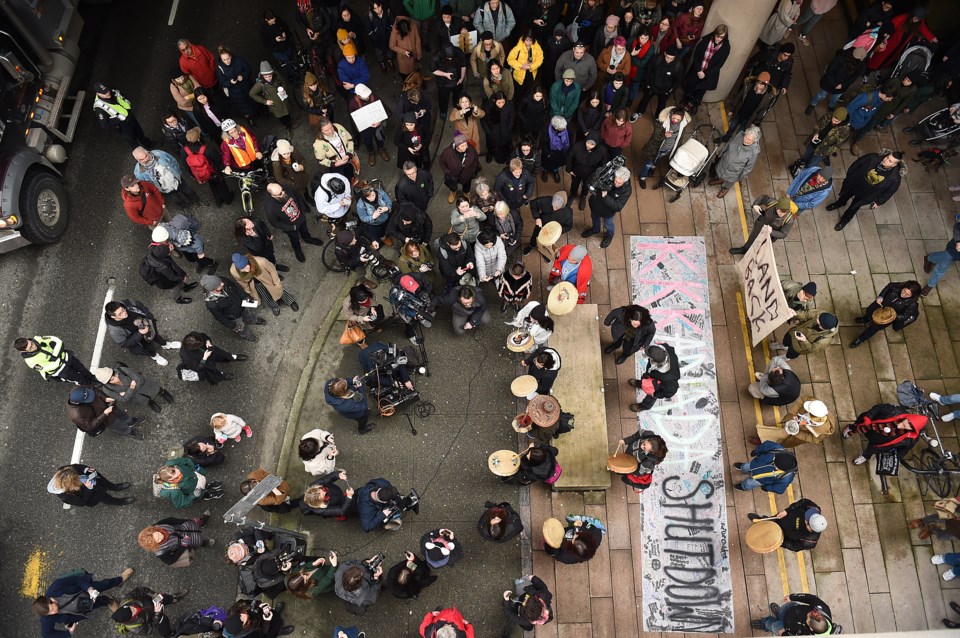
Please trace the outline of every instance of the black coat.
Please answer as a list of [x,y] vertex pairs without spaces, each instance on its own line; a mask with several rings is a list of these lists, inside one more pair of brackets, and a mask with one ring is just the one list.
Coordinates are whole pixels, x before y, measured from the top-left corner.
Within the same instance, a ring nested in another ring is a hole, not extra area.
[[[102,481],[95,480],[94,487],[91,489],[82,484],[77,492],[62,492],[55,495],[66,504],[79,507],[96,505],[99,501],[100,495],[106,493],[107,489]],[[88,466],[81,464],[72,464],[71,466],[79,476],[89,474],[92,470]]]
[[404,175],[400,176],[395,187],[395,200],[400,204],[407,202],[411,203],[420,211],[425,212],[434,193],[434,181],[429,171],[418,168],[415,180],[411,181]]
[[771,75],[770,86],[777,89],[788,88],[792,78],[794,60],[792,56],[786,60],[782,61],[777,60],[780,54],[779,47],[770,47],[765,50],[761,50],[748,61],[749,75],[756,76],[765,71]]
[[[402,93],[398,99],[397,107],[395,117],[397,122],[402,122],[404,115],[408,112],[413,112],[417,117],[417,128],[426,140],[425,146],[429,146],[433,131],[433,114],[432,103],[424,90],[421,94],[419,102],[415,105],[409,100],[405,93]],[[425,112],[421,117],[419,114],[420,110]]]
[[648,430],[641,430],[634,434],[623,438],[626,447],[625,453],[633,456],[637,459],[639,464],[637,469],[632,474],[650,474],[661,461],[661,460],[654,455],[647,452],[642,449],[642,444],[656,434],[652,431]]
[[[216,346],[212,348],[210,357],[204,360],[205,349],[195,350],[189,350],[182,345],[180,351],[181,366],[185,369],[197,372],[201,378],[206,380],[212,385],[217,383],[223,379],[224,373],[217,368],[215,364],[234,360],[232,354]],[[205,333],[193,332],[189,334],[197,337],[203,344],[211,340]]]
[[494,184],[493,190],[495,194],[512,208],[518,208],[526,203],[533,194],[535,183],[535,176],[524,169],[519,177],[514,177],[509,167],[505,167],[497,177]]
[[517,108],[517,117],[520,130],[531,137],[535,142],[539,141],[539,136],[546,124],[549,118],[549,106],[546,91],[542,100],[538,101],[533,100],[531,90],[521,99]]
[[585,562],[594,555],[602,540],[603,534],[602,530],[592,526],[580,528],[575,532],[575,537],[580,539],[586,544],[588,549],[586,555],[582,556],[578,555],[573,549],[572,540],[564,539],[559,548],[554,548],[545,544],[544,549],[546,554],[553,557],[556,561],[566,564],[576,564]]
[[[623,344],[623,356],[628,356],[638,351],[642,348],[646,348],[652,341],[656,333],[656,323],[651,319],[648,323],[642,324],[635,330],[633,338],[631,342]],[[611,326],[611,334],[614,342],[618,341],[626,334],[626,325],[622,318],[623,306],[612,310],[606,317],[604,321],[604,325]]]
[[904,298],[900,296],[901,291],[906,287],[906,282],[889,282],[881,291],[878,296],[882,299],[882,306],[893,308],[897,314],[896,320],[894,322],[894,328],[898,330],[898,323],[901,329],[919,315],[919,307],[920,295],[914,295],[908,298]]
[[187,274],[174,260],[171,253],[172,249],[168,244],[157,244],[153,243],[150,247],[145,260],[152,268],[158,279],[153,285],[161,289],[168,290],[176,287],[184,283]]
[[654,369],[654,362],[648,359],[647,369],[642,377],[654,379],[655,385],[655,391],[653,396],[657,398],[669,398],[675,395],[679,389],[679,381],[681,374],[679,360],[674,348],[670,344],[660,343],[659,345],[666,349],[670,365],[670,369],[664,372]]
[[288,199],[282,202],[267,194],[264,200],[265,215],[270,225],[286,233],[295,231],[306,224],[306,214],[310,209],[302,194],[296,193],[288,193]]
[[[477,523],[477,530],[480,536],[486,540],[499,543],[503,543],[511,540],[520,534],[523,530],[523,525],[520,516],[507,501],[496,504],[490,501],[486,501],[484,505],[486,510]],[[495,506],[502,508],[506,511],[506,516],[501,524],[505,527],[504,533],[501,537],[496,539],[492,538],[489,525],[487,521],[487,512]]]
[[783,530],[784,539],[782,545],[784,549],[797,552],[807,549],[814,549],[820,537],[820,533],[809,531],[806,526],[805,513],[812,508],[820,509],[814,502],[808,499],[801,499],[786,507],[786,517],[774,520]]
[[[474,264],[473,254],[473,250],[468,250],[465,242],[461,242],[461,249],[455,253],[449,246],[443,245],[437,246],[435,253],[438,262],[439,272],[448,284],[455,284],[459,282],[461,275],[457,274],[457,269],[464,268],[468,264]],[[476,272],[475,263],[472,272]]]
[[879,153],[870,153],[860,157],[849,167],[841,189],[841,194],[851,194],[854,199],[868,204],[875,203],[882,206],[900,187],[902,165],[900,164],[889,170],[881,173],[885,178],[877,184],[870,184],[867,180],[868,173],[879,165],[883,158]]
[[417,598],[422,591],[437,580],[437,576],[432,574],[431,569],[425,561],[415,556],[414,561],[415,567],[405,584],[400,584],[397,580],[399,574],[407,566],[405,559],[392,566],[387,573],[386,582],[387,589],[396,597],[402,599]]
[[[832,94],[844,92],[855,81],[860,78],[865,67],[865,62],[853,59],[850,51],[840,50],[828,64],[819,82],[820,89]],[[836,86],[840,85],[839,90]]]
[[597,143],[593,150],[589,151],[586,147],[585,141],[579,141],[572,146],[567,157],[566,169],[580,178],[587,181],[593,173],[601,166],[605,164],[609,158],[609,153],[605,145]]
[[317,478],[310,485],[321,485],[326,488],[329,499],[325,508],[313,508],[308,505],[302,499],[299,504],[300,512],[305,515],[315,515],[325,518],[330,518],[350,515],[355,508],[355,502],[353,498],[348,498],[343,490],[336,483],[339,479],[340,470],[335,470]]
[[207,296],[205,300],[206,307],[217,321],[232,330],[236,327],[238,321],[243,315],[245,309],[242,305],[243,300],[248,299],[248,295],[231,279],[221,278],[224,287],[223,294],[215,297]]
[[618,188],[614,186],[608,191],[606,196],[601,196],[599,192],[591,195],[590,200],[590,212],[602,218],[610,218],[623,209],[626,204],[629,200],[632,194],[632,187],[629,180]]
[[807,623],[807,616],[812,609],[817,609],[832,624],[832,613],[828,605],[815,595],[802,593],[788,595],[791,602],[802,603],[789,607],[784,613],[784,635],[791,636],[814,635]]
[[568,205],[554,211],[552,204],[552,196],[547,195],[536,198],[530,201],[530,207],[531,215],[534,220],[541,220],[544,225],[552,221],[557,221],[561,226],[564,233],[569,233],[573,226],[573,209]]
[[[515,476],[521,484],[527,484],[537,481],[542,481],[548,479],[554,473],[557,462],[556,458],[559,450],[551,445],[541,443],[536,446],[543,450],[546,456],[545,460],[540,463],[534,463],[530,461],[526,455],[521,455],[520,462],[520,468]],[[544,428],[538,428],[534,426],[537,431],[544,430]]]
[[[408,201],[400,204],[397,211],[392,214],[388,222],[386,234],[394,239],[397,248],[402,248],[408,237],[419,244],[427,244],[432,237],[433,225],[431,218],[414,204]],[[417,212],[414,220],[408,224],[402,222],[400,213],[406,208]],[[404,181],[410,182],[403,177]]]
[[253,223],[255,228],[256,236],[252,237],[246,235],[242,235],[239,242],[248,252],[256,256],[267,258],[275,253],[272,240],[272,234],[263,220],[256,218],[252,218]]
[[695,75],[700,70],[708,44],[713,38],[713,34],[705,34],[694,50],[688,77],[697,78],[702,89],[712,90],[718,87],[720,71],[729,55],[731,49],[729,39],[725,38],[719,48],[711,59],[705,73],[705,77],[700,81]]
[[654,59],[652,63],[648,65],[644,79],[644,83],[646,90],[659,95],[667,95],[676,89],[679,85],[681,78],[682,68],[682,64],[679,58],[675,58],[673,62],[667,63],[664,56],[660,55]]
[[512,146],[512,132],[516,117],[513,102],[507,101],[502,109],[498,109],[494,104],[486,105],[485,116],[480,121],[481,125],[485,132],[487,149],[501,147]]
[[[558,376],[562,363],[559,353],[555,350],[546,346],[541,346],[528,356],[525,360],[527,374],[534,377],[537,381],[536,393],[542,395],[549,394],[553,384]],[[549,368],[545,367],[541,368],[535,365],[534,360],[537,356],[544,352],[549,352],[553,357],[555,361],[555,365]]]
[[[522,593],[524,598],[528,596],[539,598],[548,610],[548,622],[553,619],[553,612],[550,606],[552,601],[552,594],[549,590],[546,585],[539,577],[533,576],[531,584],[525,587]],[[524,619],[520,613],[522,606],[522,600],[517,600],[515,596],[511,596],[511,600],[503,600],[503,609],[505,614],[510,621],[517,624],[523,629],[527,631],[532,631],[536,628],[530,622]]]

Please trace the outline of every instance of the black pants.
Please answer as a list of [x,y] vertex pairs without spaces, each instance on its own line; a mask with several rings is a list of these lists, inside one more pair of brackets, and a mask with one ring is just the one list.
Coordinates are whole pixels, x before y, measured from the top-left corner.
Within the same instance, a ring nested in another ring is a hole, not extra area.
[[[745,250],[749,249],[758,237],[765,225],[761,217],[758,217],[754,223],[750,234],[744,243],[741,248]],[[775,242],[778,240],[772,237],[770,242]]]
[[369,420],[370,412],[369,407],[362,416],[354,419],[357,422],[359,430],[367,427]]
[[162,346],[168,343],[166,339],[158,333],[154,336],[152,340],[141,339],[140,342],[128,348],[128,351],[132,354],[138,356],[155,356],[158,352],[157,345]]
[[111,505],[123,505],[122,499],[109,494],[109,491],[117,491],[117,486],[102,475],[98,474],[92,499],[85,505],[91,507],[101,503]]
[[639,402],[640,410],[649,410],[656,402],[658,398],[653,395],[646,395],[644,399]]
[[651,100],[656,96],[657,102],[657,108],[653,115],[656,116],[662,111],[665,106],[667,98],[667,94],[656,93],[648,89],[645,89],[636,111],[637,114],[644,115]]
[[275,505],[262,505],[260,506],[264,511],[272,513],[284,514],[298,508],[302,498],[295,498],[281,504]]
[[793,346],[792,339],[792,332],[788,331],[784,336],[783,341],[783,345],[787,347],[785,355],[787,359],[794,359],[799,357],[800,353],[795,350]]
[[844,226],[849,223],[853,219],[860,208],[872,202],[868,199],[853,196],[855,195],[846,188],[841,188],[836,204],[843,206],[852,199],[849,206],[842,214],[839,223]]
[[[455,99],[459,92],[463,91],[462,86],[451,86],[453,87],[442,86],[437,82],[438,108],[438,112],[441,116],[447,114],[450,106],[451,98]],[[439,126],[443,127],[443,122],[439,122]]]
[[120,134],[132,149],[136,149],[139,145],[148,149],[152,149],[155,145],[154,141],[149,138],[144,132],[141,126],[134,116],[130,113],[124,121],[117,124],[117,128]]
[[71,350],[64,350],[63,352],[66,356],[65,366],[54,376],[48,376],[47,380],[56,380],[64,382],[70,382],[79,385],[96,385],[97,381],[90,371],[76,356]]
[[301,239],[313,239],[305,220],[305,221],[293,231],[284,231],[290,240],[294,252],[297,260],[302,263],[306,260],[301,243]]
[[215,204],[219,207],[225,204],[229,205],[234,200],[234,195],[226,181],[221,175],[217,174],[207,182],[214,200]]
[[589,193],[588,182],[590,176],[571,175],[571,184],[570,195],[571,199],[579,193],[580,198],[586,197]]
[[200,203],[200,199],[196,192],[188,185],[186,181],[181,180],[176,190],[164,194],[165,197],[171,198],[178,207],[185,208]]

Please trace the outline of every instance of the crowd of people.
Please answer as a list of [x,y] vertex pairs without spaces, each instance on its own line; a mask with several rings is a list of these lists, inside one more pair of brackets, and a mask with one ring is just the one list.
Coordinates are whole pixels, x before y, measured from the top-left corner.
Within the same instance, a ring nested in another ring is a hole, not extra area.
[[[643,148],[639,188],[676,153],[707,92],[717,89],[738,25],[719,24],[705,33],[706,3],[696,0],[472,1],[373,0],[361,15],[337,0],[296,0],[296,31],[271,9],[264,10],[259,32],[269,58],[253,64],[225,44],[213,48],[182,38],[169,84],[172,105],[161,117],[159,143],[145,133],[128,98],[101,81],[92,107],[102,127],[116,131],[130,147],[134,161],[119,181],[123,210],[149,237],[138,274],[179,304],[191,304],[198,285],[210,315],[235,337],[255,343],[260,309],[300,311],[273,243],[276,230],[287,236],[294,259],[306,262],[303,245],[324,245],[310,230],[312,216],[329,225],[338,266],[359,278],[341,305],[351,324],[348,343],[361,343],[361,376],[328,380],[324,400],[365,435],[384,406],[384,388],[395,389],[403,401],[416,392],[408,372],[383,373],[392,346],[367,339],[396,316],[412,344],[420,345],[439,308],[448,308],[453,334],[466,336],[492,321],[495,304],[524,341],[520,363],[533,384],[518,393],[529,401],[514,427],[532,440],[505,481],[554,483],[563,469],[553,440],[573,427],[550,390],[562,370],[561,354],[549,346],[558,307],[587,302],[593,269],[590,253],[612,245],[619,214],[632,198],[634,176],[623,160],[638,121],[656,97],[652,135]],[[745,254],[767,225],[773,241],[785,238],[800,215],[826,202],[833,188],[831,161],[848,142],[854,161],[827,211],[845,209],[834,229],[840,232],[862,208],[876,209],[895,195],[906,169],[901,150],[861,154],[859,143],[872,129],[882,130],[932,98],[953,96],[960,69],[960,44],[943,48],[925,24],[922,7],[898,14],[889,0],[878,0],[856,18],[845,45],[829,64],[804,115],[812,116],[824,98],[829,110],[816,117],[786,193],[761,194],[752,202],[753,232],[732,254]],[[428,531],[399,563],[384,569],[382,555],[342,561],[335,552],[310,557],[293,537],[247,527],[231,535],[225,557],[237,567],[242,598],[228,606],[194,609],[172,620],[165,611],[187,592],[161,593],[140,585],[121,597],[104,595],[131,577],[98,580],[82,569],[60,576],[34,603],[44,637],[66,637],[98,607],[109,607],[118,632],[154,629],[163,637],[219,630],[228,638],[287,635],[295,630],[282,620],[281,592],[309,600],[333,590],[352,614],[364,615],[385,587],[398,598],[414,598],[463,555],[462,536],[447,528]],[[747,390],[765,405],[797,407],[779,425],[759,425],[750,460],[732,466],[745,477],[735,487],[784,493],[799,472],[793,446],[820,442],[838,429],[823,401],[803,396],[789,360],[829,347],[838,331],[837,315],[815,309],[816,283],[785,280],[781,284],[796,318],[773,347],[778,353]],[[729,124],[709,182],[722,199],[752,171],[762,150],[760,122],[791,86],[796,40],[803,46],[834,0],[781,0],[765,25],[731,101]],[[67,417],[89,437],[111,430],[142,439],[133,411],[144,406],[159,414],[175,396],[140,364],[89,369],[55,335],[18,338],[13,345],[44,380],[73,383],[67,398]],[[406,511],[419,511],[416,490],[405,496],[384,477],[350,488],[332,432],[316,428],[301,438],[298,453],[313,480],[299,497],[284,480],[257,501],[264,511],[358,520],[363,531],[400,528]],[[107,302],[103,312],[109,337],[139,362],[168,366],[163,350],[178,351],[177,380],[218,384],[234,377],[222,368],[249,358],[218,345],[221,336],[190,330],[174,341],[161,333],[162,317],[136,298]],[[672,345],[660,340],[648,309],[628,303],[604,317],[613,337],[603,350],[620,365],[636,355],[641,376],[628,381],[641,398],[628,409],[640,413],[679,393],[682,363]],[[152,477],[154,494],[179,508],[224,497],[223,483],[207,478],[225,459],[223,443],[252,437],[256,428],[237,415],[215,412],[208,431],[183,441],[183,455],[165,462]],[[900,331],[919,317],[919,303],[960,256],[959,221],[945,251],[927,255],[928,283],[890,281],[856,321],[865,326],[853,349],[889,325]],[[257,211],[237,217],[227,276],[218,276],[220,262],[209,253],[195,207],[207,206],[195,188],[206,183],[216,207],[231,206],[236,194],[229,177],[257,175],[270,175]],[[884,403],[862,414],[841,435],[863,434],[870,444],[853,463],[911,448],[927,418]],[[197,549],[217,544],[203,534],[210,510],[195,518],[163,518],[140,531],[138,545],[172,567],[190,566]],[[91,466],[75,463],[58,469],[47,489],[70,506],[129,505],[128,483],[113,483]],[[606,531],[601,521],[575,513],[543,522],[544,550],[562,564],[591,559]],[[551,592],[540,578],[528,574],[503,593],[504,636],[552,621]],[[811,594],[793,594],[754,627],[790,636],[835,630],[828,605]],[[781,547],[795,552],[813,549],[828,523],[815,502],[802,498],[771,517],[782,534]],[[619,442],[636,463],[621,479],[639,493],[669,452],[662,436],[643,428]],[[486,503],[476,529],[483,540],[503,543],[520,535],[524,525],[510,503]],[[473,626],[453,607],[427,612],[419,629],[424,638],[473,637]],[[430,212],[436,189],[431,169],[436,159],[451,208],[446,232],[435,233]],[[550,265],[548,298],[538,302],[524,258],[535,250]],[[392,118],[357,125],[356,112],[381,104],[390,84],[401,86]],[[573,202],[591,214],[580,243],[559,244],[560,237],[574,230]],[[396,163],[393,194],[369,174],[379,161]],[[247,495],[271,475],[257,467],[238,488]],[[571,188],[536,197],[537,182],[560,184],[568,174]],[[309,130],[312,154],[293,137],[300,126]],[[372,291],[388,282],[389,314]],[[930,53],[919,68],[907,54],[918,47]],[[958,565],[960,557],[934,555],[934,564]],[[451,144],[440,144],[447,122],[453,130]],[[353,638],[356,628],[338,628],[340,635]]]

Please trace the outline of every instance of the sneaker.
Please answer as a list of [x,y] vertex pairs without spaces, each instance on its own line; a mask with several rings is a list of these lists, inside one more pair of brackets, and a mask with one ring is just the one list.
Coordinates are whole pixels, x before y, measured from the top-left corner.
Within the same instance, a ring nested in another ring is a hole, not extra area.
[[294,312],[300,311],[299,310],[299,304],[296,302],[292,302],[290,305],[290,309]]
[[800,34],[798,37],[799,41],[805,46],[810,46],[810,41],[806,35]]
[[762,518],[759,514],[755,513],[748,513],[747,516],[748,520],[753,521],[754,521],[758,520]]
[[742,462],[737,462],[733,464],[733,466],[734,468],[739,471],[742,467],[745,464]]
[[770,602],[769,606],[769,610],[770,610],[772,615],[776,617],[778,617],[781,609],[779,604]]
[[233,440],[236,442],[240,442],[242,437],[240,436],[242,435],[238,435],[235,437],[233,437]]
[[524,248],[522,252],[523,256],[526,256],[530,254],[535,248],[534,246],[528,246]]
[[931,564],[936,565],[941,565],[945,563],[944,555],[940,554],[936,554],[931,556],[930,560]]
[[506,314],[508,308],[508,304],[505,302],[500,305],[500,312],[502,315]]
[[954,579],[956,577],[952,569],[951,569],[942,574],[942,579],[945,581],[950,581]]
[[950,412],[940,417],[940,420],[944,422],[949,422],[954,420],[955,418],[955,414],[954,412]]
[[203,500],[207,501],[208,500],[216,500],[221,498],[224,496],[223,492],[212,492],[208,491],[203,495]]
[[152,357],[151,357],[157,364],[161,366],[164,366],[168,365],[168,361],[165,358],[158,354],[157,354]]
[[812,105],[808,105],[804,111],[804,114],[808,116],[812,115],[814,111],[814,106]]
[[937,402],[943,405],[942,401],[941,400],[942,396],[938,393],[932,392],[928,395],[931,400],[932,400]]
[[631,116],[630,120],[632,124],[633,123],[637,121],[640,117],[640,115],[639,113],[635,113]]
[[867,458],[862,455],[860,455],[854,459],[852,463],[856,466],[859,466],[864,464],[867,462]]
[[252,437],[252,429],[247,425],[242,428],[243,433],[249,438]]
[[182,345],[180,341],[169,341],[161,347],[164,349],[179,349]]
[[239,362],[247,361],[249,357],[247,355],[243,354],[233,354],[232,356],[235,361],[241,361]]
[[763,373],[759,372],[755,372],[755,377],[756,381],[761,381],[763,377]]
[[947,188],[951,192],[960,192],[960,185],[952,185]]

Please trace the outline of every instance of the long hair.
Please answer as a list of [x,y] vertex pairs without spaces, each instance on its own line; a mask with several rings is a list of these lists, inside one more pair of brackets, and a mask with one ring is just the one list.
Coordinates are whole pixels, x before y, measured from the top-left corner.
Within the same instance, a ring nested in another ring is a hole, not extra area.
[[[156,552],[160,547],[169,537],[169,533],[166,529],[153,525],[142,529],[138,535],[137,543],[143,549],[150,552]],[[164,541],[159,542],[152,536],[156,532],[160,532],[164,537]]]
[[641,326],[644,326],[648,324],[652,321],[651,316],[648,310],[642,306],[634,304],[625,306],[622,310],[621,317],[622,321],[626,324],[631,321],[639,321]]
[[[484,515],[484,526],[488,529],[490,537],[494,540],[499,540],[506,534],[506,527],[505,522],[509,516],[506,509],[496,505],[487,510]],[[491,523],[492,518],[500,518],[501,520],[497,523]]]
[[70,493],[78,492],[82,486],[79,475],[73,467],[68,465],[59,468],[53,477],[54,486],[59,489]]

